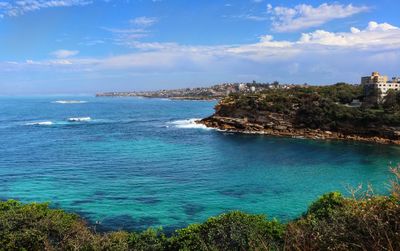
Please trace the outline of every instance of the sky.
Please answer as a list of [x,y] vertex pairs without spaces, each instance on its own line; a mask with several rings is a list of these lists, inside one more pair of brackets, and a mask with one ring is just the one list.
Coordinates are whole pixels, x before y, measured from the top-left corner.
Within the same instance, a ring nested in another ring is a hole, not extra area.
[[0,0],[0,95],[61,94],[89,94],[107,91],[121,91],[150,90],[205,86],[227,82],[250,82],[254,80],[259,82],[304,83],[320,85],[339,82],[360,83],[360,77],[378,71],[390,77],[400,75],[400,0],[366,0],[340,1],[296,0],[286,1],[264,0]]

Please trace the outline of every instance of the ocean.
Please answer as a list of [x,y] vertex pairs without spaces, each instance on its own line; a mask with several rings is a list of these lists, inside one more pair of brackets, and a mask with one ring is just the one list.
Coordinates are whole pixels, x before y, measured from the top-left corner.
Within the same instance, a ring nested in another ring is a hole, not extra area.
[[400,147],[394,146],[352,142],[322,141],[238,134],[216,131],[194,123],[195,119],[212,115],[216,101],[174,101],[165,99],[72,97],[53,97],[0,97],[0,200],[15,199],[25,202],[48,202],[53,207],[80,214],[91,224],[98,223],[96,227],[99,231],[116,230],[139,230],[161,226],[170,231],[193,223],[197,223],[227,211],[240,210],[250,213],[265,214],[270,218],[286,221],[300,216],[314,200],[324,193],[331,191],[340,191],[346,195],[360,184],[372,184],[375,194],[387,194],[389,190],[390,166],[400,162]]

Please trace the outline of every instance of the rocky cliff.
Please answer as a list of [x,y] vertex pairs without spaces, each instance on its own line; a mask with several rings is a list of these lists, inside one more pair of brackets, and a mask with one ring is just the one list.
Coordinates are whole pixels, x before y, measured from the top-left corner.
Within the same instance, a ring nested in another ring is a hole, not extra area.
[[221,100],[215,108],[215,114],[198,122],[210,127],[228,131],[255,134],[262,134],[300,138],[323,139],[337,139],[363,141],[391,144],[400,144],[400,127],[395,123],[385,123],[383,119],[387,119],[386,117],[372,116],[369,112],[359,108],[355,108],[331,102],[327,102],[325,98],[314,99],[310,102],[305,101],[304,97],[289,94],[287,99],[283,100],[269,97],[268,95],[240,97],[229,97]]

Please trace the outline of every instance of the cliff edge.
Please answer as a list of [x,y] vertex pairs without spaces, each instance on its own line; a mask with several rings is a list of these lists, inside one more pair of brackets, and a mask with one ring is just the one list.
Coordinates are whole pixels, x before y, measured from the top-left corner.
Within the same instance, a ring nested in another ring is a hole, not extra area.
[[[331,86],[315,87],[300,87],[287,90],[271,90],[260,94],[238,95],[232,95],[223,99],[217,104],[213,115],[198,122],[210,127],[226,131],[300,138],[346,140],[364,141],[388,144],[400,144],[400,115],[399,111],[400,103],[392,102],[390,106],[387,101],[381,104],[369,103],[368,98],[364,96],[360,86],[339,84]],[[363,103],[357,103],[360,99]]]

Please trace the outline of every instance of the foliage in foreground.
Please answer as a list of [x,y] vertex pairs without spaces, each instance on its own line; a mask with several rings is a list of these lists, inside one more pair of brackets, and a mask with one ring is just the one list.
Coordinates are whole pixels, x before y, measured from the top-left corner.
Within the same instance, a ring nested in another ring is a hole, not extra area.
[[392,194],[388,196],[371,196],[367,195],[361,198],[346,198],[337,192],[325,194],[312,204],[302,217],[287,224],[283,224],[260,215],[251,215],[240,212],[232,212],[211,218],[202,224],[194,224],[176,231],[172,236],[168,237],[160,230],[150,229],[140,233],[130,233],[122,231],[103,234],[96,233],[86,226],[84,222],[76,215],[49,208],[47,204],[23,204],[12,200],[0,203],[0,250],[178,250],[400,250],[400,188],[399,183],[400,167],[392,169],[396,176],[392,183]]

